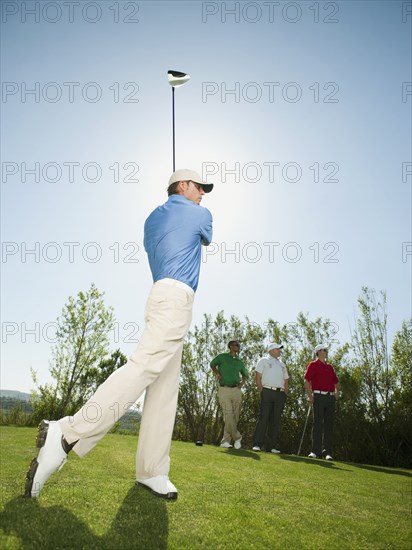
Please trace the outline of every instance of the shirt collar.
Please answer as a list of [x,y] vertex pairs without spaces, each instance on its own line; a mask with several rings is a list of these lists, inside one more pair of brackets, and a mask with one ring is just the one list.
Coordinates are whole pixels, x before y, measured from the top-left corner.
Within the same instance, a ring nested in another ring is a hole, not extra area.
[[170,196],[169,197],[167,202],[173,202],[185,204],[189,203],[194,205],[195,206],[199,206],[194,203],[194,202],[189,199],[188,199],[183,195],[178,194],[174,194]]

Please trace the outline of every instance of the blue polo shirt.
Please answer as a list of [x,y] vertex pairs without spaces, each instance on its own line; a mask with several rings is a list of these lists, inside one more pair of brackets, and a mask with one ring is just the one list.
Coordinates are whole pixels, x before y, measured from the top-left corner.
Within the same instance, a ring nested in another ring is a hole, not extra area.
[[156,208],[146,220],[144,228],[144,246],[147,253],[154,283],[162,278],[171,278],[183,282],[196,291],[198,285],[201,257],[201,245],[209,245],[212,239],[212,216],[209,210],[191,201],[182,195],[171,195],[166,203]]

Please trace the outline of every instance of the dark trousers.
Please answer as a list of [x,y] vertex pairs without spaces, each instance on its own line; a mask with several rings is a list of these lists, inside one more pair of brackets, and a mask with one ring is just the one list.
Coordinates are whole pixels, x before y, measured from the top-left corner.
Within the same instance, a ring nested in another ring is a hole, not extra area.
[[336,400],[334,395],[330,395],[314,394],[313,413],[314,416],[312,434],[312,450],[317,456],[321,456],[322,452],[326,454],[332,455],[332,445],[334,421]]
[[286,394],[282,391],[277,391],[266,388],[263,388],[261,394],[261,400],[259,417],[255,431],[253,446],[263,447],[266,433],[267,431],[267,445],[266,449],[269,451],[274,448],[276,448],[277,439],[279,431],[281,417],[284,407],[286,399]]

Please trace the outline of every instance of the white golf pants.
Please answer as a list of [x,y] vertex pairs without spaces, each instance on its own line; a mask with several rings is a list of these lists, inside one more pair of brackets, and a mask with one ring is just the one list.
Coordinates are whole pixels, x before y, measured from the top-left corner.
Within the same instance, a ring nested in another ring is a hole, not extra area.
[[183,283],[170,279],[163,279],[153,284],[145,309],[145,328],[138,346],[125,365],[117,370],[97,389],[95,393],[74,416],[61,419],[59,424],[68,443],[78,441],[72,449],[82,458],[90,451],[146,389],[136,456],[136,479],[145,479],[159,475],[168,475],[170,466],[170,446],[176,412],[178,394],[183,341],[190,327],[194,294],[193,290]]

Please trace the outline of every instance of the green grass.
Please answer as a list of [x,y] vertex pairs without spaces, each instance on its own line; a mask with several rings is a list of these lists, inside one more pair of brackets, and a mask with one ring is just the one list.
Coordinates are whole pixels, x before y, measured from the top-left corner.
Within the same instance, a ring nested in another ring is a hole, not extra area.
[[134,484],[136,437],[108,434],[88,456],[81,460],[72,453],[67,464],[49,480],[38,499],[22,499],[25,474],[35,450],[36,429],[3,427],[1,431],[1,465],[2,483],[0,547],[4,549],[70,548],[83,549],[194,549],[198,548],[275,549],[410,549],[412,545],[412,471],[338,462],[332,463],[287,455],[260,454],[244,449],[237,451],[208,446],[198,447],[190,443],[172,442],[172,465],[170,477],[180,492],[176,502],[165,502]]

